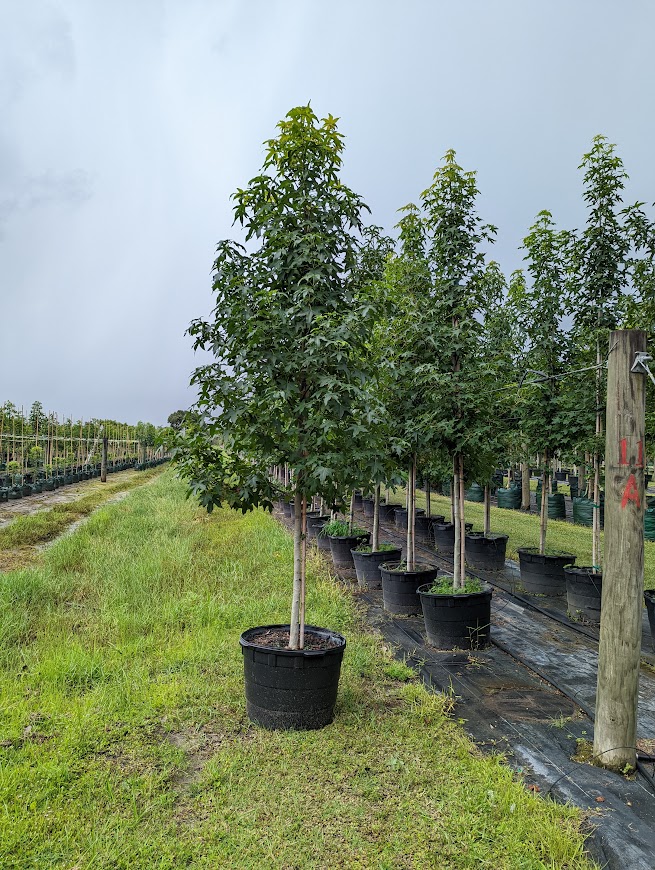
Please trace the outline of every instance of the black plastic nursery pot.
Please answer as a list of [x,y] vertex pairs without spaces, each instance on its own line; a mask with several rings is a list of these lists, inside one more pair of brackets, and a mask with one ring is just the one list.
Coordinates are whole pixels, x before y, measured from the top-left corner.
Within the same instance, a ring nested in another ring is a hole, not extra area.
[[341,634],[309,625],[305,627],[305,640],[308,645],[317,640],[329,643],[330,647],[326,649],[291,650],[258,643],[258,638],[269,631],[289,631],[289,624],[251,628],[241,635],[240,642],[244,660],[246,710],[250,721],[270,730],[314,730],[327,726],[333,719],[341,665],[347,641]]
[[354,504],[356,508],[361,508],[362,506],[363,498],[363,494],[360,492],[355,492],[354,495]]
[[[397,528],[407,530],[408,509],[400,507],[402,508],[397,508],[394,512],[394,523]],[[420,508],[415,510],[415,517],[422,516],[425,514],[425,510]]]
[[383,602],[384,610],[391,613],[406,615],[417,615],[421,613],[421,602],[417,591],[420,586],[431,583],[438,576],[439,568],[429,565],[417,564],[414,571],[410,571],[400,568],[401,563],[388,561],[379,566],[382,582]]
[[487,537],[481,532],[470,532],[465,535],[466,561],[471,567],[483,570],[498,571],[503,569],[505,564],[508,535],[490,533]]
[[294,508],[294,502],[284,501],[283,504],[283,511],[285,516],[289,518],[293,516]]
[[415,526],[416,540],[422,543],[429,543],[433,541],[432,526],[433,521],[443,523],[446,518],[442,515],[436,515],[428,516],[422,514],[416,517]]
[[379,511],[380,520],[387,522],[395,522],[395,510],[403,507],[403,505],[399,503],[388,503],[384,504],[380,504]]
[[[437,522],[435,519],[432,524],[433,537],[436,548],[441,555],[450,556],[454,555],[455,533],[455,527],[453,523],[449,522]],[[465,532],[468,533],[472,530],[472,523],[465,523]]]
[[374,517],[374,508],[375,502],[373,498],[364,497],[362,500],[362,506],[365,517]]
[[490,631],[492,588],[484,582],[481,592],[456,594],[436,594],[429,591],[432,584],[428,583],[418,589],[424,617],[428,643],[439,649],[481,649],[489,644]]
[[307,537],[316,539],[321,529],[330,519],[329,515],[319,515],[314,517],[308,517],[307,522]]
[[555,555],[541,555],[537,548],[518,548],[520,567],[521,584],[528,593],[553,597],[563,595],[566,591],[566,581],[564,571],[564,565],[573,565],[576,558],[573,554],[560,553]]
[[355,567],[352,555],[352,551],[358,546],[363,543],[369,543],[370,539],[370,532],[358,535],[342,536],[328,536],[329,544],[334,565],[341,568],[353,568]]
[[645,590],[644,595],[651,635],[651,643],[655,651],[655,590]]
[[360,552],[355,549],[351,551],[352,556],[354,563],[358,584],[361,588],[380,589],[382,585],[380,569],[380,565],[386,562],[396,562],[400,560],[402,556],[401,548],[372,552]]
[[593,567],[575,566],[569,565],[564,568],[566,586],[567,608],[572,619],[580,620],[600,625],[601,611],[602,581],[602,572],[594,573]]

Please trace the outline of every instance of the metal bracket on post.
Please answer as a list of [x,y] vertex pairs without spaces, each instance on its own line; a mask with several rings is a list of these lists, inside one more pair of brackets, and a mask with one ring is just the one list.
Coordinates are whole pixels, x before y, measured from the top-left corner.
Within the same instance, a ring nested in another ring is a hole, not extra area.
[[655,384],[655,377],[651,371],[647,363],[653,359],[651,355],[646,352],[635,352],[635,359],[631,368],[632,373],[639,372],[637,373],[647,374],[653,383]]

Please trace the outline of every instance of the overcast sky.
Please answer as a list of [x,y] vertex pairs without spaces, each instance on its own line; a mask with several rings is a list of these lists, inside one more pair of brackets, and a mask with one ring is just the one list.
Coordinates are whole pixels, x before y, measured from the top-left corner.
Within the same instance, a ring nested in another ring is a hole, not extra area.
[[655,201],[655,51],[655,2],[647,0],[217,0],[0,0],[0,400],[27,406],[37,398],[50,410],[86,418],[94,416],[164,423],[169,413],[194,401],[187,381],[196,362],[186,330],[190,320],[210,312],[212,256],[218,239],[235,236],[229,195],[259,171],[264,141],[291,107],[311,100],[316,113],[337,115],[346,140],[344,179],[372,206],[372,221],[392,230],[397,208],[419,197],[447,148],[455,148],[460,165],[478,171],[481,216],[500,228],[493,254],[507,274],[521,263],[520,242],[538,211],[548,207],[561,227],[581,226],[585,219],[579,163],[595,134],[604,133],[617,145],[631,178],[626,200]]

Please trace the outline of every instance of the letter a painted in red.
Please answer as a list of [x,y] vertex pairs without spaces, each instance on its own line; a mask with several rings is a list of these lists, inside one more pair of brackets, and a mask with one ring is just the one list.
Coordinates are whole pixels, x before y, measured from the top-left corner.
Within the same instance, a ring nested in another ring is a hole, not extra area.
[[621,506],[624,510],[629,501],[634,502],[638,509],[640,506],[640,500],[635,478],[634,474],[631,474],[628,479],[621,502]]

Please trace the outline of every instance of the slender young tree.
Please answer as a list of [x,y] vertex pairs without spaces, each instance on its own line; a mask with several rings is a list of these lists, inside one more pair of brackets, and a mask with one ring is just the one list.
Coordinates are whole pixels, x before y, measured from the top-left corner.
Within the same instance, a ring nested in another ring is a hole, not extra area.
[[596,568],[601,568],[600,527],[601,468],[604,445],[604,399],[606,388],[604,354],[610,330],[620,327],[626,319],[626,311],[634,294],[653,292],[653,276],[654,236],[651,223],[646,217],[640,202],[623,207],[623,193],[628,176],[614,146],[604,136],[598,135],[593,138],[591,150],[584,155],[580,168],[584,171],[584,200],[589,211],[584,231],[574,233],[570,254],[569,306],[573,315],[579,360],[583,366],[595,367],[579,414],[588,414],[596,434],[586,443],[587,451],[592,455],[593,497],[595,508],[593,515],[593,563]]
[[516,297],[522,296],[528,345],[526,356],[526,380],[530,386],[524,385],[521,398],[521,427],[533,452],[542,456],[542,487],[541,496],[539,553],[545,554],[551,472],[551,461],[558,451],[569,449],[570,430],[564,420],[562,399],[563,382],[569,360],[569,334],[563,325],[561,315],[561,301],[565,291],[566,277],[566,252],[569,238],[566,232],[556,230],[550,212],[545,210],[540,212],[524,241],[525,259],[531,280],[525,285],[521,274],[515,272],[514,283]]
[[488,382],[492,369],[483,352],[483,325],[486,313],[499,303],[502,284],[498,279],[497,266],[486,263],[484,247],[494,241],[496,228],[482,221],[476,207],[478,192],[475,172],[465,171],[457,164],[454,151],[450,150],[435,173],[432,184],[421,196],[427,240],[426,248],[433,298],[427,313],[426,324],[434,350],[434,362],[419,369],[422,391],[429,393],[433,402],[426,419],[434,424],[434,435],[452,458],[455,543],[453,574],[455,589],[465,585],[465,532],[464,507],[465,465],[473,470],[475,463],[488,447],[486,429],[478,423],[489,416],[489,393],[481,388],[481,383]]
[[291,470],[291,485],[294,501],[294,566],[289,647],[304,647],[305,520],[308,500],[318,494],[333,504],[351,482],[352,466],[362,466],[362,457],[344,452],[356,444],[361,452],[367,426],[379,418],[368,383],[369,338],[376,313],[372,297],[360,294],[355,277],[365,203],[339,179],[344,141],[332,116],[319,120],[309,106],[293,108],[279,124],[277,137],[268,141],[262,172],[234,194],[235,218],[245,231],[245,245],[225,240],[218,245],[213,284],[216,302],[211,320],[195,320],[189,329],[196,347],[212,352],[215,360],[196,369],[191,381],[199,390],[198,409],[204,421],[177,447],[176,456],[193,492],[209,510],[223,501],[246,512],[258,506],[271,509],[277,486],[268,469],[285,463]]

